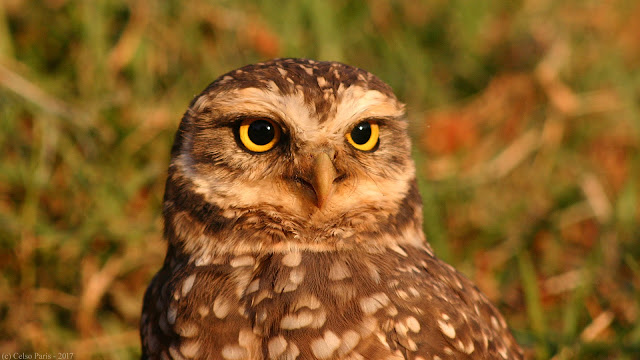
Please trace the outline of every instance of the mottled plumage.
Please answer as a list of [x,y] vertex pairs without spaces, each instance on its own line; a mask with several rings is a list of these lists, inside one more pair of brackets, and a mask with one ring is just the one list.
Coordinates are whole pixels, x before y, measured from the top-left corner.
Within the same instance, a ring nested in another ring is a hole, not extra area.
[[522,359],[522,353],[499,313],[470,281],[435,256],[423,235],[421,199],[417,189],[404,108],[387,85],[366,71],[338,63],[296,59],[281,59],[241,68],[220,77],[194,99],[183,118],[175,140],[164,200],[165,237],[169,243],[166,261],[146,292],[141,323],[143,358],[260,359]]

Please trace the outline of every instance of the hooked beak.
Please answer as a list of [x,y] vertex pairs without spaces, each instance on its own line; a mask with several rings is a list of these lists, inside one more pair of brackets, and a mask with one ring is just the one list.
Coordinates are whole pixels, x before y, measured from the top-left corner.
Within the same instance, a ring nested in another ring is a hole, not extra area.
[[332,193],[334,180],[338,177],[337,172],[330,156],[330,155],[325,152],[319,152],[314,158],[313,167],[310,182],[316,194],[316,206],[321,209]]

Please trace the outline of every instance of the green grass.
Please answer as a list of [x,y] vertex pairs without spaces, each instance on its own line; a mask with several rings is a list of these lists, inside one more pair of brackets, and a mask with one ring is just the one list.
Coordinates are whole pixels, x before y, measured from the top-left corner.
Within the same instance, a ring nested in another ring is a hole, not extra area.
[[164,254],[160,208],[171,143],[180,118],[190,100],[217,76],[241,65],[274,57],[302,57],[341,61],[367,69],[389,83],[408,107],[425,209],[425,232],[439,255],[470,276],[501,309],[517,337],[533,359],[635,359],[640,351],[640,78],[639,5],[632,1],[383,1],[197,1],[6,1],[0,2],[0,353],[29,352],[49,353],[74,352],[76,358],[136,358],[139,354],[137,327],[142,296],[150,277],[159,268]]

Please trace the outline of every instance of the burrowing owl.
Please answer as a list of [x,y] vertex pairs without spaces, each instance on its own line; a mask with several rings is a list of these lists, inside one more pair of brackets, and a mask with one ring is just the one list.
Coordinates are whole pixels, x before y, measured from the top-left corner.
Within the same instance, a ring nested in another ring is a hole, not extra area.
[[266,359],[521,359],[523,354],[499,313],[469,280],[434,255],[423,234],[421,201],[416,182],[403,106],[388,86],[369,72],[339,63],[296,59],[281,59],[240,68],[218,78],[193,100],[180,125],[174,143],[164,199],[165,236],[169,243],[166,260],[145,294],[141,325],[143,358]]

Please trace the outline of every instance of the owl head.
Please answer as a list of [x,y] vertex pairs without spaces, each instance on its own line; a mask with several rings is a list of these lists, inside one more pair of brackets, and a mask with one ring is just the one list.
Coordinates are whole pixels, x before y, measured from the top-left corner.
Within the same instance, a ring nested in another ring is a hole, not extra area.
[[319,250],[358,246],[365,242],[367,247],[388,246],[390,241],[422,242],[420,198],[415,183],[415,174],[403,105],[397,99],[389,86],[370,73],[341,63],[296,59],[278,59],[263,63],[246,66],[219,77],[194,99],[183,118],[175,139],[164,201],[165,231],[172,247],[196,259],[209,257],[219,253],[253,250],[286,251],[294,248]]

